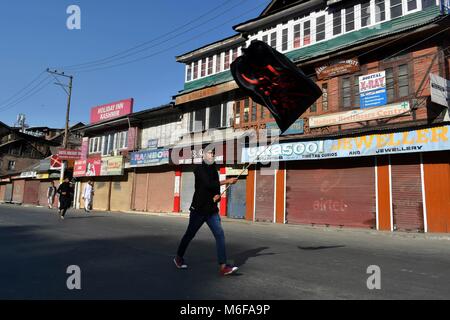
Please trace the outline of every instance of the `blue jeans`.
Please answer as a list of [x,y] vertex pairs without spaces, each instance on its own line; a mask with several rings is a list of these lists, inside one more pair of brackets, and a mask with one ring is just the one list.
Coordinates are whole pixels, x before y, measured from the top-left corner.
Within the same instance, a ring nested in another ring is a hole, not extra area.
[[189,225],[187,230],[184,236],[181,241],[177,254],[179,257],[183,257],[186,251],[188,246],[199,230],[203,225],[205,221],[212,232],[214,236],[216,241],[217,255],[218,261],[220,265],[226,264],[225,238],[223,229],[221,225],[221,219],[218,213],[211,215],[204,215],[193,212],[191,212],[190,216]]

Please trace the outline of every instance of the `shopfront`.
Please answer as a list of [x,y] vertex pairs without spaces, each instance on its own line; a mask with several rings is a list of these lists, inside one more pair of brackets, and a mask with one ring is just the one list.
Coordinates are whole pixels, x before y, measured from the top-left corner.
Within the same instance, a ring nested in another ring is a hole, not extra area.
[[[285,203],[283,213],[285,223],[366,228],[395,231],[422,232],[450,232],[450,156],[450,126],[436,126],[417,130],[393,132],[326,140],[287,142],[271,146],[264,152],[265,147],[251,148],[244,149],[242,161],[246,163],[254,160],[260,153],[259,161],[279,163],[279,168],[275,169],[275,179],[266,168],[263,176],[260,168],[254,172],[255,190],[249,190],[256,195],[247,194],[247,198],[253,200],[255,208],[252,218],[258,221],[274,221],[282,199]],[[285,172],[285,183],[277,178],[278,172]]]

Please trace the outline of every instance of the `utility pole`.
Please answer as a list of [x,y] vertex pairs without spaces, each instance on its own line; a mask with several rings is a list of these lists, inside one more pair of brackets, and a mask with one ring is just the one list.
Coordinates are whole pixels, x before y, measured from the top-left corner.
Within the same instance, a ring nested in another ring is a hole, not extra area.
[[[49,69],[47,69],[47,72],[53,75],[57,82],[56,84],[62,87],[62,88],[66,93],[68,96],[66,115],[65,132],[63,142],[63,148],[66,149],[68,148],[68,142],[70,114],[71,101],[73,82],[73,76],[69,75],[67,75],[63,72],[59,72],[56,70],[52,71]],[[64,174],[65,172],[66,162],[62,160],[61,169],[60,182],[62,183],[64,179]],[[64,77],[69,78],[69,85],[67,86],[61,83],[57,77],[57,76],[61,76]],[[68,87],[68,91],[67,92],[66,87]]]

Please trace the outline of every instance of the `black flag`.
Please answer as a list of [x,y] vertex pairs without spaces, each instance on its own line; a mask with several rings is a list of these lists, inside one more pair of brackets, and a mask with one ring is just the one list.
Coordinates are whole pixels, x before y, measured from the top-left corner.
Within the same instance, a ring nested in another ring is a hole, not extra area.
[[321,89],[310,79],[287,57],[269,46],[265,42],[259,41],[253,41],[248,49],[243,49],[243,55],[239,57],[232,63],[231,68],[232,75],[239,86],[244,91],[256,102],[267,107],[273,115],[282,133],[286,131],[322,94]]

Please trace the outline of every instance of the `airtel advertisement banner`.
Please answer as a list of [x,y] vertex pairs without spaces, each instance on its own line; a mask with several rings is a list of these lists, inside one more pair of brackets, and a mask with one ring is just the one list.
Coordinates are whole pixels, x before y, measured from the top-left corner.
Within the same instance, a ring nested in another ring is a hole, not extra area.
[[91,124],[92,124],[109,120],[133,113],[133,107],[134,99],[128,99],[109,104],[96,107],[91,109]]

